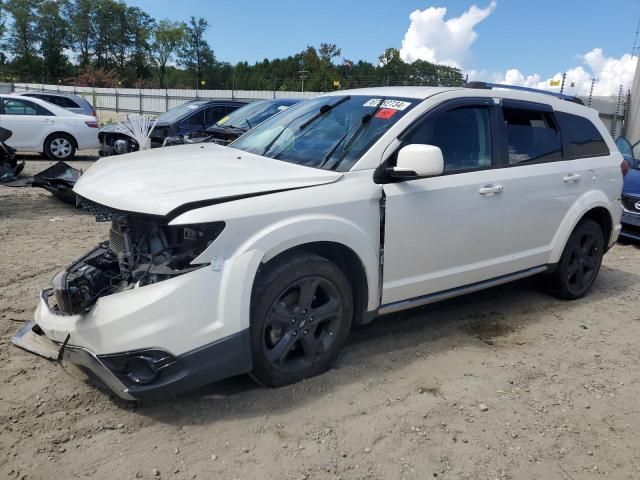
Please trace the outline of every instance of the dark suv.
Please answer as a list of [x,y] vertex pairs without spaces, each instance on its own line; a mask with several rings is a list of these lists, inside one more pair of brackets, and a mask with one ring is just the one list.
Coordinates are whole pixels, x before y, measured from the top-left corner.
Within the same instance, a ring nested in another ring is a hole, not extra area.
[[[166,137],[181,136],[197,131],[201,131],[216,123],[218,120],[246,104],[246,102],[236,101],[204,100],[197,100],[188,102],[166,112],[159,116],[150,135],[152,148],[161,147]],[[103,156],[133,152],[139,150],[139,145],[134,139],[119,131],[116,123],[100,128],[98,135],[101,146],[99,154]]]

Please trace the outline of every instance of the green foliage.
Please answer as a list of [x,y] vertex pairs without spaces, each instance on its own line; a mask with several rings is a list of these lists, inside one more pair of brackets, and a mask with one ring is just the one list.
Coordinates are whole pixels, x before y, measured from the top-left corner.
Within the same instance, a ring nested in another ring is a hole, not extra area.
[[179,57],[179,63],[195,75],[196,89],[201,85],[205,85],[201,83],[204,79],[204,74],[210,72],[215,63],[215,56],[204,36],[209,27],[208,22],[202,17],[197,19],[192,16],[189,22],[185,27],[185,38],[180,48]]
[[[462,85],[463,79],[460,70],[423,61],[408,64],[402,60],[398,48],[387,48],[380,56],[376,64],[364,61],[353,61],[342,58],[343,50],[333,43],[321,43],[318,48],[311,46],[285,58],[265,59],[252,64],[241,62],[234,65],[216,60],[213,50],[205,38],[209,25],[206,19],[192,17],[187,24],[166,19],[157,22],[140,8],[128,6],[121,0],[0,0],[0,79],[13,79],[46,83],[71,82],[78,84],[99,86],[123,86],[254,90],[301,90],[316,91],[383,85]],[[69,50],[73,51],[72,59],[67,57]],[[10,52],[8,58],[4,56],[4,51]]]

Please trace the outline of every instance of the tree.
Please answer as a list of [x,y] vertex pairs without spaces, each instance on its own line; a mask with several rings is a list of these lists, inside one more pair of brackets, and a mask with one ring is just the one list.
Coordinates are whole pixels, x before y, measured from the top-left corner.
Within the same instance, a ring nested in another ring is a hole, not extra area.
[[5,9],[3,0],[0,0],[0,65],[3,65],[6,61],[6,55],[4,52],[5,49],[4,38],[6,30]]
[[96,15],[95,4],[94,0],[72,0],[67,10],[66,15],[70,22],[72,36],[71,37],[73,47],[79,51],[79,63],[82,68],[90,63],[93,51],[95,32],[94,22]]
[[149,63],[148,59],[151,53],[151,46],[150,42],[152,34],[156,26],[155,20],[145,12],[137,7],[129,7],[127,10],[127,15],[129,27],[131,34],[131,62],[135,72],[136,79],[140,80],[147,76]]
[[9,51],[14,54],[13,66],[16,72],[22,76],[37,75],[39,68],[39,60],[37,56],[37,44],[38,40],[36,19],[37,21],[36,10],[38,4],[38,0],[8,0],[5,7],[11,15],[13,19],[9,31]]
[[192,16],[189,22],[185,27],[185,41],[180,49],[179,58],[179,63],[195,74],[196,86],[198,88],[202,81],[204,72],[211,69],[215,63],[215,56],[204,36],[209,26],[208,22],[202,17],[197,19]]
[[39,51],[43,58],[43,63],[44,77],[56,81],[67,72],[68,64],[68,59],[64,52],[70,45],[70,33],[67,27],[67,23],[62,16],[63,6],[61,0],[45,0],[39,5],[38,12],[37,26],[39,45]]
[[185,25],[181,22],[173,22],[166,19],[160,21],[153,32],[153,41],[151,47],[152,58],[157,70],[159,83],[161,88],[165,87],[166,64],[173,59],[175,54],[183,44],[185,37]]
[[339,57],[342,53],[341,49],[334,44],[325,43],[321,43],[318,52],[320,58],[322,62],[328,65],[332,62],[333,58]]

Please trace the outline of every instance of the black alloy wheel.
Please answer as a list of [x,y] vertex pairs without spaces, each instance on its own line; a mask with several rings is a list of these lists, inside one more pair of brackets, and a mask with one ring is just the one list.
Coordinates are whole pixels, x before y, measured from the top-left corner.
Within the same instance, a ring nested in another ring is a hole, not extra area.
[[285,259],[267,267],[267,271],[262,274],[254,293],[251,330],[254,369],[252,375],[261,383],[268,386],[281,386],[319,374],[328,369],[337,356],[349,331],[353,314],[352,292],[348,280],[340,268],[325,258],[311,254],[304,254]]

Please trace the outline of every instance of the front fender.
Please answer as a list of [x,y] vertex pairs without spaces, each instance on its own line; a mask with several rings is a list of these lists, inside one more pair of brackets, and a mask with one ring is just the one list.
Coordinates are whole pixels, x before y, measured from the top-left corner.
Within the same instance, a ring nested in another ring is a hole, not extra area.
[[612,229],[612,234],[610,238],[605,240],[610,247],[616,241],[620,228],[620,220],[622,211],[619,202],[609,200],[609,198],[602,190],[590,190],[584,194],[574,203],[565,216],[552,241],[552,248],[549,263],[553,264],[559,261],[566,244],[571,234],[576,226],[588,211],[598,207],[603,207],[608,211],[611,219]]
[[[266,225],[255,232],[236,247],[234,252],[227,257],[232,259],[248,252],[262,252],[261,263],[266,262],[283,252],[299,246],[316,242],[330,242],[342,245],[352,250],[360,260],[366,274],[368,289],[368,309],[373,311],[378,305],[378,255],[377,244],[372,243],[372,237],[360,226],[344,218],[327,214],[308,214],[301,216],[291,217]],[[196,259],[193,263],[207,263],[215,261],[219,254],[219,250],[215,242]],[[253,269],[250,273],[255,276]]]

